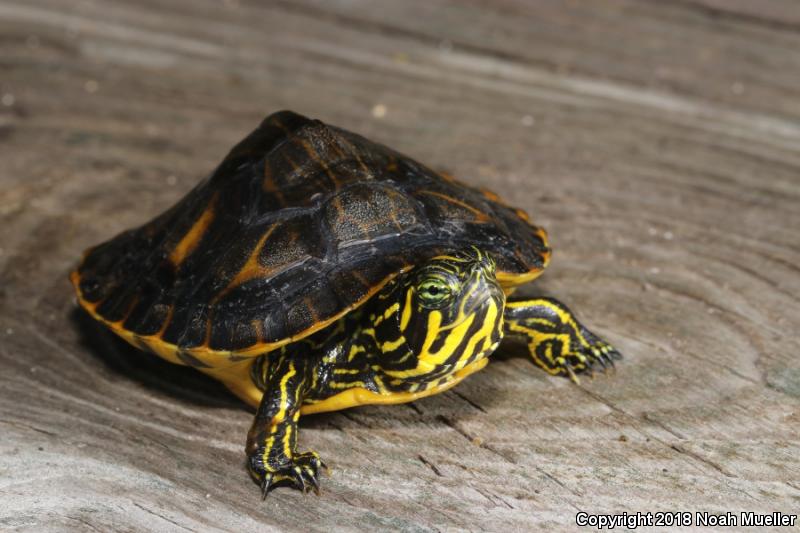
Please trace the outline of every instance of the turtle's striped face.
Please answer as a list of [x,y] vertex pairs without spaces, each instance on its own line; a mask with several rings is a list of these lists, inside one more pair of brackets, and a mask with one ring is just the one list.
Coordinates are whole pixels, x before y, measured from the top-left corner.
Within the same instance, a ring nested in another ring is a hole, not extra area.
[[399,327],[376,329],[380,338],[376,339],[383,353],[381,371],[397,385],[401,382],[430,382],[446,377],[473,362],[490,354],[502,338],[505,296],[495,277],[495,264],[491,257],[476,250],[470,252],[437,257],[405,276],[393,292],[395,297],[386,301],[386,313],[391,309],[398,320],[391,322]]

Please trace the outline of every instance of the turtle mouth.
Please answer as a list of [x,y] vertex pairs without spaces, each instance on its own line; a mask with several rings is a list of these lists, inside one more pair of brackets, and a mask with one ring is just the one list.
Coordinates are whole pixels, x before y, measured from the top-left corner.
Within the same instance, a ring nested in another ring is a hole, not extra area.
[[501,342],[498,340],[491,345],[486,349],[476,352],[473,356],[468,359],[465,359],[461,364],[455,365],[451,372],[453,373],[457,372],[463,368],[488,357],[497,350]]
[[492,344],[486,349],[478,352],[473,360],[479,360],[489,356],[499,347],[500,341],[498,340]]

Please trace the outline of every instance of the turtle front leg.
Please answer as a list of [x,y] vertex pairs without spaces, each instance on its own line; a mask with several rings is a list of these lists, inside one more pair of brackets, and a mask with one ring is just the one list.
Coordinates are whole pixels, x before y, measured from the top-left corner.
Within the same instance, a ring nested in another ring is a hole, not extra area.
[[269,354],[258,368],[265,374],[261,376],[265,385],[264,394],[248,435],[246,450],[248,458],[248,468],[251,475],[261,486],[264,499],[272,488],[283,485],[289,485],[304,492],[312,489],[319,492],[318,473],[320,468],[325,466],[316,452],[297,453],[296,448],[300,411],[310,378],[310,362],[282,354]]
[[551,375],[568,375],[573,381],[578,382],[576,374],[587,371],[591,373],[598,364],[604,371],[614,365],[613,361],[622,357],[619,352],[579,323],[572,312],[563,303],[551,298],[538,298],[528,300],[507,302],[504,316],[504,327],[506,335],[525,337],[531,355],[536,363]]

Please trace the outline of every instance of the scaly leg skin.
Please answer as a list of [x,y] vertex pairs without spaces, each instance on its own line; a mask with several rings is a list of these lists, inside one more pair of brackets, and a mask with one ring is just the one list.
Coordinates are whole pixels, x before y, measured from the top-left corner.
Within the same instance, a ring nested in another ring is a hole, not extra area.
[[275,359],[258,366],[267,374],[262,376],[265,386],[265,391],[247,439],[248,468],[251,475],[260,485],[264,499],[270,490],[278,486],[288,485],[305,492],[309,490],[319,491],[318,474],[320,467],[325,467],[316,452],[297,453],[296,448],[300,410],[311,371],[310,364],[302,358],[292,358],[284,353],[266,356]]
[[568,375],[574,382],[578,383],[577,373],[587,372],[591,375],[598,365],[605,371],[614,365],[614,360],[622,358],[621,354],[610,345],[592,333],[578,322],[574,315],[565,305],[554,299],[548,298],[537,298],[528,300],[508,302],[506,306],[504,327],[506,335],[521,336],[527,341],[530,353],[535,362],[551,375]]

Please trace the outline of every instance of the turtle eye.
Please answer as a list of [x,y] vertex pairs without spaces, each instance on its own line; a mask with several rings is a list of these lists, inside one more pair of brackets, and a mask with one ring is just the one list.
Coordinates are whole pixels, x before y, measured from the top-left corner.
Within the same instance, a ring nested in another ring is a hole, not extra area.
[[417,287],[417,292],[419,296],[420,302],[424,307],[434,308],[439,307],[448,300],[453,293],[453,287],[443,279],[435,278],[428,278],[421,281]]

